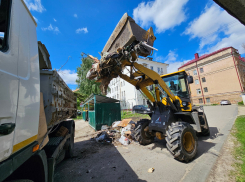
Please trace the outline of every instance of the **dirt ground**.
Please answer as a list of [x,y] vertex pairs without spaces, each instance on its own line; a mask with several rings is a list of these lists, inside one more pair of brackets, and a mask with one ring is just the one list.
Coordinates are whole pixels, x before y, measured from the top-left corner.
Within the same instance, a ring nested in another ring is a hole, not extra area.
[[[90,127],[88,123],[83,120],[75,120],[76,127],[75,136],[75,147],[74,145],[75,153],[73,159],[68,159],[61,163],[57,165],[55,173],[55,182],[70,181],[77,181],[75,182],[84,181],[116,181],[121,180],[138,181],[138,178],[130,167],[120,154],[117,149],[118,146],[124,149],[127,154],[127,147],[120,144],[118,145],[106,144],[98,143],[91,139],[97,135],[100,131],[96,132]],[[140,118],[133,118],[134,121],[136,121]]]
[[[219,146],[223,145],[225,135],[229,134],[232,124],[232,123],[237,115],[237,109],[235,106],[221,107],[210,106],[205,109],[209,123],[211,133],[210,137],[198,137],[198,151],[194,160],[188,163],[184,163],[173,159],[173,157],[167,149],[165,140],[160,141],[156,139],[152,144],[145,146],[139,145],[136,141],[127,146],[124,146],[120,144],[102,144],[90,139],[99,134],[89,126],[88,122],[81,120],[76,120],[75,149],[75,154],[74,158],[65,160],[56,166],[55,175],[55,182],[64,182],[71,181],[75,182],[86,181],[140,181],[158,181],[175,182],[180,181],[184,182],[188,181],[203,182],[206,180],[211,169],[218,156],[221,156],[221,162],[217,162],[211,173],[211,175],[208,179],[209,181],[229,181],[234,180],[229,178],[228,171],[231,170],[230,158],[225,155],[225,152],[233,147],[229,144],[227,148],[225,144],[221,154]],[[156,170],[152,173],[147,173],[148,169],[153,167]],[[141,118],[132,118],[135,122]],[[221,177],[227,175],[227,177]]]

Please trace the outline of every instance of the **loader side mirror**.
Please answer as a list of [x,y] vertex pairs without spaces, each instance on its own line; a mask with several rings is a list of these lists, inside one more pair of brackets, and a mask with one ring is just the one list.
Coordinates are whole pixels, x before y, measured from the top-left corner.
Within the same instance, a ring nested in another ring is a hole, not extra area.
[[187,78],[189,84],[193,83],[193,76],[188,75]]

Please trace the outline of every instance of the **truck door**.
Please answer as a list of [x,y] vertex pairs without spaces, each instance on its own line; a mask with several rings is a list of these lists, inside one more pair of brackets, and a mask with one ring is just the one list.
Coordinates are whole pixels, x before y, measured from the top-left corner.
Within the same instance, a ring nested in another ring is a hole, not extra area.
[[14,132],[16,116],[17,109],[18,91],[18,86],[19,84],[17,72],[18,50],[18,38],[15,31],[18,30],[18,23],[11,22],[11,0],[0,0],[0,162],[9,157],[12,152],[13,144]]

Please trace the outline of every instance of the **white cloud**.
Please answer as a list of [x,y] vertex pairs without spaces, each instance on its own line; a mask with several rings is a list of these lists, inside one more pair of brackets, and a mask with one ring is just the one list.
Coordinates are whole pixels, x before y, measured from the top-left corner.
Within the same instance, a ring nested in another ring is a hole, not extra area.
[[[238,49],[240,53],[245,53],[245,49],[242,49],[242,45],[245,41],[245,27],[241,23],[218,6],[214,3],[212,3],[211,6],[206,6],[205,9],[200,16],[191,22],[183,34],[190,35],[191,39],[195,38],[199,38],[200,42],[199,47],[200,51],[205,48],[207,52],[212,52],[218,49],[225,47],[233,46],[234,48]],[[221,39],[221,35],[226,36]]]
[[59,74],[65,82],[67,84],[76,85],[76,80],[78,77],[77,78],[77,74],[74,70],[70,70],[66,69],[65,70],[61,70],[58,72]]
[[30,11],[36,11],[41,13],[46,10],[42,4],[41,5],[41,0],[24,0],[26,4]]
[[58,27],[53,26],[55,27],[53,27],[51,23],[48,27],[44,28],[41,29],[44,31],[48,30],[49,31],[53,31],[55,33],[59,33],[60,32]]
[[57,20],[54,18],[53,20],[56,22]]
[[82,33],[82,32],[86,34],[87,33],[88,33],[87,27],[83,27],[85,28],[78,28],[76,31],[77,34]]
[[76,14],[74,14],[74,17],[77,18],[79,16]]
[[34,15],[33,18],[34,18],[37,23],[38,21],[38,20]]
[[161,56],[157,56],[157,54],[155,54],[155,61],[167,63],[165,64],[169,64],[168,69],[167,67],[167,72],[170,73],[177,71],[179,70],[177,69],[185,63],[189,61],[190,60],[182,61],[176,61],[178,56],[179,55],[174,52],[176,51],[171,51],[171,49],[166,57]]
[[184,7],[188,1],[189,0],[154,0],[156,1],[151,1],[146,3],[144,2],[140,3],[137,8],[136,7],[133,11],[133,17],[137,23],[141,24],[142,27],[144,27],[148,28],[152,23],[156,26],[157,30],[156,29],[157,33],[163,32],[166,30],[174,27],[181,24],[182,22],[186,20],[186,16],[185,12]]

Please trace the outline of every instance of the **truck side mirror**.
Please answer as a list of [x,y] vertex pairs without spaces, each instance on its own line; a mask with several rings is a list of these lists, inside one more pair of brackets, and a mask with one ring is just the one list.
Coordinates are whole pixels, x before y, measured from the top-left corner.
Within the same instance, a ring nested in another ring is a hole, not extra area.
[[189,84],[193,83],[193,76],[188,75],[187,78]]

